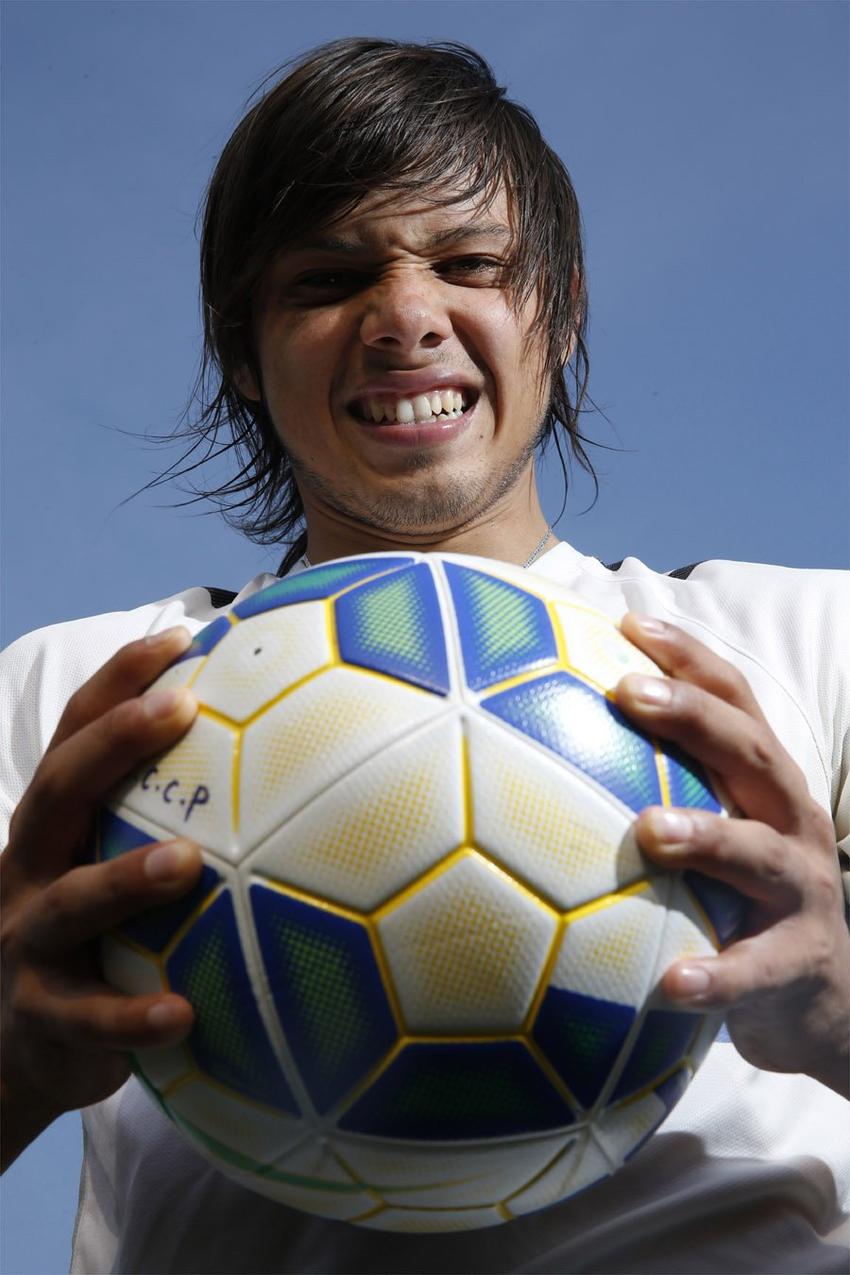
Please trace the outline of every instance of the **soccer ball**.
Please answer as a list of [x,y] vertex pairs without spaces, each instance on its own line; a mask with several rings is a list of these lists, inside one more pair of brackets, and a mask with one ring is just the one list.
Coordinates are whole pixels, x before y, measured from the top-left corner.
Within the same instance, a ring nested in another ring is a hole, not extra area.
[[203,630],[157,685],[190,685],[202,703],[196,723],[170,751],[141,767],[104,808],[95,835],[100,860],[175,834],[186,834],[203,846],[203,875],[189,897],[130,920],[104,942],[105,976],[128,993],[174,990],[193,1003],[197,1022],[184,1046],[138,1052],[136,1074],[193,1144],[235,1180],[296,1209],[390,1231],[445,1231],[492,1226],[567,1198],[613,1172],[648,1138],[683,1092],[719,1026],[716,1018],[675,1011],[657,993],[662,972],[677,958],[712,954],[733,936],[741,918],[738,895],[701,875],[655,872],[639,852],[630,825],[648,803],[721,810],[703,773],[676,750],[634,730],[607,695],[628,671],[659,673],[607,618],[558,585],[504,564],[463,556],[413,553],[343,558],[288,577],[238,604]]

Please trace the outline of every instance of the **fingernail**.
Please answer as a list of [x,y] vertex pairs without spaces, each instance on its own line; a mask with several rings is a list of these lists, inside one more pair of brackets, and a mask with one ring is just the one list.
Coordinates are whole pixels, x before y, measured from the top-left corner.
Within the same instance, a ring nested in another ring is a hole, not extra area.
[[643,632],[650,636],[661,637],[665,635],[667,631],[667,627],[665,623],[653,617],[645,615],[641,613],[631,612],[630,617],[633,623]]
[[679,811],[655,809],[649,812],[647,817],[654,835],[659,841],[666,843],[662,848],[671,850],[690,842],[694,833],[694,822],[690,816]]
[[146,644],[153,647],[171,644],[181,650],[185,650],[190,644],[193,636],[185,626],[177,625],[160,632],[147,635],[145,639]]
[[179,687],[151,691],[144,695],[142,701],[144,711],[149,719],[159,719],[167,717],[173,714],[179,706],[185,694],[184,688]]
[[679,999],[696,999],[707,991],[711,982],[710,974],[704,966],[698,965],[687,965],[679,967],[677,974],[677,980],[680,986]]
[[152,1006],[147,1012],[146,1018],[149,1026],[159,1031],[163,1031],[175,1027],[180,1021],[182,1016],[180,1008],[174,1001],[162,1001]]
[[665,706],[670,703],[672,696],[669,679],[647,677],[640,675],[630,675],[628,681],[628,688],[634,697],[647,705],[656,706]]
[[161,882],[178,877],[190,860],[193,852],[191,844],[183,840],[176,840],[159,846],[148,854],[144,863],[144,872],[150,881]]

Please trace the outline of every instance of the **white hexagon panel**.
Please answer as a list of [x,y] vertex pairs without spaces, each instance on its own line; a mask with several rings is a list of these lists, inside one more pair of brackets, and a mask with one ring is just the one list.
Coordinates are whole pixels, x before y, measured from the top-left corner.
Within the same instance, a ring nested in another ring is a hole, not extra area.
[[234,721],[244,722],[308,675],[329,664],[332,659],[327,610],[324,601],[303,603],[287,608],[283,624],[280,609],[261,613],[238,622],[213,649],[193,686],[193,690],[205,704]]
[[569,1138],[561,1154],[541,1173],[537,1175],[507,1200],[507,1206],[511,1214],[519,1216],[534,1212],[573,1195],[608,1176],[611,1171],[611,1166],[588,1132],[584,1131]]
[[568,603],[555,603],[553,607],[563,636],[569,667],[593,681],[603,690],[613,689],[622,677],[631,672],[657,677],[661,674],[659,668],[621,634],[614,622],[599,614]]
[[632,817],[582,776],[497,724],[475,718],[468,723],[474,841],[562,910],[570,909],[640,878],[646,866],[631,831]]
[[236,748],[236,731],[206,716],[201,711],[189,732],[161,758],[142,764],[132,779],[117,790],[109,804],[118,814],[124,809],[149,819],[166,834],[188,837],[205,847],[229,858],[234,850],[234,759]]
[[251,722],[244,730],[240,760],[239,799],[239,841],[242,855],[254,848],[299,809],[393,741],[447,711],[443,698],[359,669],[333,668],[308,681]]
[[468,1032],[511,1032],[519,1029],[530,1007],[557,925],[556,913],[472,849],[465,851],[444,870],[439,870],[383,909],[378,919],[378,930],[392,975],[406,1028],[413,1033]]
[[201,1078],[192,1078],[181,1085],[166,1098],[169,1111],[204,1149],[216,1150],[223,1148],[259,1166],[270,1164],[303,1137],[303,1123],[298,1119],[280,1114],[267,1107],[243,1098],[220,1085]]
[[505,1145],[497,1140],[494,1145],[424,1146],[420,1143],[394,1145],[370,1140],[351,1141],[335,1137],[334,1147],[360,1180],[378,1184],[381,1198],[390,1204],[408,1207],[436,1208],[452,1206],[458,1208],[485,1207],[499,1202],[535,1178],[563,1149],[574,1136],[561,1132],[554,1136],[512,1140],[510,1155],[505,1155]]
[[652,975],[664,927],[668,881],[662,880],[655,889],[650,883],[601,901],[567,920],[564,935],[532,1027],[533,1038],[579,1104],[589,1109],[602,1097],[610,1075],[616,1072],[638,1027],[639,1015],[651,986]]
[[274,833],[250,858],[251,871],[364,912],[376,907],[424,872],[462,842],[464,829],[463,763],[460,720],[451,715],[392,743],[327,789]]

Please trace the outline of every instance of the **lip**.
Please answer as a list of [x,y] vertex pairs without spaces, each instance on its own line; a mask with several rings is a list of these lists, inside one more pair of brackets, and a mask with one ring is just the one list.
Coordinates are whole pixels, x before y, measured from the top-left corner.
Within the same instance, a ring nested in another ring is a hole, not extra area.
[[428,391],[446,388],[464,390],[478,398],[481,388],[472,383],[468,376],[459,373],[431,371],[426,368],[421,370],[389,373],[361,387],[347,399],[348,410],[354,402],[372,397],[377,398],[411,398]]
[[436,420],[427,424],[388,422],[366,422],[349,412],[349,417],[364,433],[371,442],[395,447],[428,448],[452,442],[469,428],[479,400],[476,399],[459,417],[445,421]]

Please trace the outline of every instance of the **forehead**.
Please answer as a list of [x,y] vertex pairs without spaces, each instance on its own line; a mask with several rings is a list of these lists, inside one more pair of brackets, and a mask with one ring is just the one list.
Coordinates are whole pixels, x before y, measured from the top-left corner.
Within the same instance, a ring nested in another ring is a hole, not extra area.
[[[369,194],[352,210],[323,227],[300,237],[291,245],[291,249],[325,250],[333,252],[352,253],[380,246],[398,246],[411,251],[431,251],[456,244],[468,245],[473,242],[487,240],[500,247],[508,246],[513,236],[508,198],[502,187],[489,202],[482,198],[470,199],[448,186],[445,190],[408,195],[393,191],[380,190]],[[457,202],[438,204],[434,201],[457,195]]]

